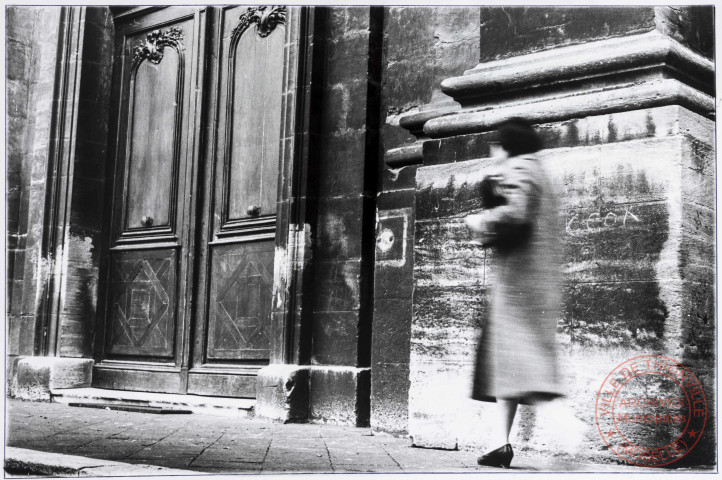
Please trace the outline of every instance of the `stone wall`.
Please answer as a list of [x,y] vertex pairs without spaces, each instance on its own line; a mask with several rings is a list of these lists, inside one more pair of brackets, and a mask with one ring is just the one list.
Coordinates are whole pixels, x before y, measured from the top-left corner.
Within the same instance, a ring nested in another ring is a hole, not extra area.
[[43,354],[76,357],[91,357],[97,286],[100,232],[102,221],[109,93],[112,64],[112,21],[106,8],[9,8],[8,29],[10,68],[8,72],[10,108],[8,114],[9,160],[8,249],[9,365],[15,365],[14,357]]
[[[377,239],[374,285],[374,315],[372,353],[371,399],[371,424],[374,429],[401,434],[407,432],[411,319],[412,315],[414,222],[415,165],[384,170],[378,202]],[[440,83],[446,77],[460,74],[478,61],[479,9],[475,7],[452,8],[446,7],[391,7],[385,9],[384,30],[384,66],[382,90],[382,146],[387,151],[401,146],[415,138],[398,123],[404,114],[432,110],[438,105],[454,108],[455,102],[441,92]]]
[[10,7],[7,11],[7,101],[7,159],[8,163],[7,178],[8,185],[7,206],[7,247],[8,257],[7,272],[8,378],[12,379],[17,356],[34,354],[41,346],[42,333],[38,321],[38,305],[43,293],[42,288],[48,266],[43,258],[44,221],[46,217],[45,204],[49,173],[47,162],[52,140],[52,128],[51,123],[60,13],[58,9],[46,9],[39,7]]
[[[480,63],[460,76],[443,80],[440,89],[461,104],[455,108],[438,108],[438,102],[402,116],[399,123],[416,137],[415,142],[395,147],[386,154],[391,179],[414,187],[408,211],[391,212],[411,219],[412,233],[405,237],[394,233],[393,220],[380,214],[377,265],[399,250],[388,238],[411,238],[414,260],[412,274],[399,270],[392,280],[400,286],[413,279],[408,420],[408,430],[416,446],[442,448],[488,448],[490,405],[469,400],[475,347],[480,336],[494,269],[493,253],[470,244],[462,217],[480,206],[474,192],[489,155],[488,135],[501,120],[518,114],[536,123],[548,149],[542,154],[557,183],[563,208],[559,221],[564,228],[565,282],[563,309],[558,326],[561,370],[569,393],[555,406],[557,415],[522,407],[512,434],[515,447],[594,462],[618,461],[597,431],[594,415],[596,395],[607,374],[622,361],[639,355],[662,354],[684,363],[698,378],[704,389],[709,413],[714,410],[714,305],[713,168],[709,161],[714,136],[710,9],[665,7],[564,9],[484,7],[481,12]],[[713,463],[715,420],[708,416],[704,435],[679,465]],[[580,420],[587,430],[575,438],[558,429],[568,423],[558,412]],[[374,338],[397,331],[377,321]],[[668,437],[645,435],[654,442]],[[644,433],[644,427],[636,426],[635,435]]]
[[[613,461],[595,427],[594,409],[597,393],[606,375],[623,360],[645,354],[669,355],[687,365],[704,385],[710,414],[714,405],[713,310],[709,306],[714,297],[711,270],[699,266],[712,263],[714,238],[692,206],[712,213],[696,201],[709,202],[713,179],[713,166],[704,159],[712,135],[713,123],[681,108],[671,107],[541,125],[540,129],[547,138],[565,138],[565,147],[553,144],[541,154],[559,190],[563,208],[559,221],[564,228],[565,267],[562,315],[558,324],[561,369],[566,389],[565,405],[589,427],[577,454],[577,460]],[[471,244],[462,216],[481,205],[473,193],[487,162],[482,159],[420,168],[417,175],[414,311],[411,348],[410,433],[416,445],[449,448],[488,448],[490,405],[469,399],[476,341],[481,334],[489,288],[493,288],[493,252]],[[565,453],[545,419],[536,418],[532,409],[522,407],[513,436],[516,445],[541,452]],[[709,418],[705,437],[685,460],[692,462],[713,458],[714,422]],[[698,162],[699,167],[692,169],[687,165]],[[693,144],[697,153],[689,155]],[[696,177],[690,182],[690,169]],[[684,278],[697,274],[696,280]]]
[[76,103],[76,113],[75,130],[68,133],[70,151],[67,159],[71,164],[67,174],[69,189],[67,228],[58,255],[66,257],[61,288],[62,304],[59,320],[58,354],[65,357],[92,357],[98,292],[101,234],[103,220],[110,94],[113,63],[113,30],[112,17],[108,8],[88,7],[83,18],[78,57],[80,80],[77,97],[67,101]]
[[32,354],[34,338],[34,310],[27,305],[23,308],[23,285],[25,266],[25,253],[27,246],[27,215],[31,180],[29,175],[30,157],[27,146],[28,138],[28,123],[33,107],[30,103],[31,86],[36,82],[34,68],[36,52],[34,48],[34,27],[37,22],[38,10],[18,7],[8,7],[7,12],[6,52],[8,61],[6,74],[7,88],[7,182],[6,210],[7,214],[7,293],[8,355],[23,355]]
[[325,67],[320,105],[315,106],[321,116],[318,161],[316,178],[319,195],[317,224],[313,230],[314,243],[313,264],[314,276],[309,421],[367,425],[369,416],[368,404],[371,319],[373,301],[369,287],[373,277],[374,208],[379,169],[378,120],[379,96],[378,92],[381,9],[372,7],[339,7],[326,10],[325,41]]
[[565,46],[609,38],[647,32],[657,29],[695,51],[711,59],[713,54],[713,14],[709,7],[699,6],[664,7],[621,7],[617,6],[575,7],[481,7],[481,63]]

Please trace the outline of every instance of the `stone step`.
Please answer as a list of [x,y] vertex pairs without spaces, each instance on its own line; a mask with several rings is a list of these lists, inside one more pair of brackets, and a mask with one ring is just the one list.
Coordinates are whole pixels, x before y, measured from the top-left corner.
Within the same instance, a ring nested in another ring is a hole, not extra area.
[[112,390],[96,388],[70,388],[66,389],[51,389],[52,402],[67,404],[99,405],[129,407],[154,407],[168,409],[189,410],[194,413],[222,416],[248,418],[252,417],[256,401],[255,399],[205,396],[118,390]]

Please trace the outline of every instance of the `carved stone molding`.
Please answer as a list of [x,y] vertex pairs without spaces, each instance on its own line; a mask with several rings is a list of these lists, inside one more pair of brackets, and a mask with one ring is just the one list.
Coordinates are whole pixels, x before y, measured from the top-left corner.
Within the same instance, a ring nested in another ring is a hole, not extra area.
[[266,5],[255,7],[248,7],[247,12],[240,16],[240,22],[233,30],[232,35],[238,38],[247,28],[256,23],[257,29],[257,33],[260,37],[265,38],[280,24],[285,25],[286,19],[286,6],[272,5]]
[[593,115],[643,109],[668,105],[680,105],[708,118],[714,118],[714,63],[659,32],[655,31],[648,33],[592,42],[483,63],[461,76],[447,79],[441,82],[441,90],[463,106],[460,110],[430,119],[423,124],[423,133],[429,138],[441,138],[493,130],[498,123],[511,116],[522,116],[536,123],[559,121]]
[[151,64],[159,64],[163,57],[165,46],[173,46],[179,50],[182,48],[181,40],[183,39],[183,31],[177,27],[172,27],[165,30],[154,30],[146,35],[146,41],[138,43],[134,49],[134,62],[139,63],[146,58]]

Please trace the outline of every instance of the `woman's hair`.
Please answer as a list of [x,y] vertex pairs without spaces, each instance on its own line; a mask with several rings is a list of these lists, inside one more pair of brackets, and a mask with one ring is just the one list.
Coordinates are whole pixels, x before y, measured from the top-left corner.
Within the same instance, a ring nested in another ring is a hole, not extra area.
[[514,156],[537,152],[543,148],[542,140],[533,127],[531,123],[522,118],[516,117],[512,117],[500,124],[497,130],[497,139],[501,146],[508,152],[509,156]]

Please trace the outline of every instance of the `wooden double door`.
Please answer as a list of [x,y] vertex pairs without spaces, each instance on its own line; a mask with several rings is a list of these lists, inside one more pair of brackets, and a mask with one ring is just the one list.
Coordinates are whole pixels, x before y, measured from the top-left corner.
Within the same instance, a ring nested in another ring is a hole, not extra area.
[[113,91],[110,127],[111,191],[106,198],[109,216],[105,228],[99,311],[103,312],[96,329],[96,362],[93,386],[116,389],[245,397],[255,397],[255,374],[269,362],[271,312],[284,76],[284,46],[286,42],[286,8],[276,6],[246,7],[181,7],[127,11],[116,16]]

